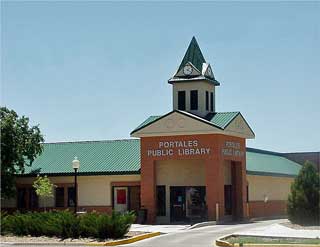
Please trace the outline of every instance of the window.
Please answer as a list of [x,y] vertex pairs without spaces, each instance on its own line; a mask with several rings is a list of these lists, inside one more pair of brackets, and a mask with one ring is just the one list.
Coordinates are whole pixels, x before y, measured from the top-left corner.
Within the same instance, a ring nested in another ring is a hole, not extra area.
[[18,188],[17,191],[17,207],[20,209],[34,209],[38,208],[38,197],[36,193],[34,188]]
[[191,90],[190,93],[190,109],[193,110],[198,110],[198,91],[196,90]]
[[210,92],[206,91],[206,97],[205,95],[206,99],[205,97],[206,106],[206,110],[209,111],[209,93]]
[[165,186],[161,185],[163,186],[158,186],[156,187],[157,203],[157,216],[165,216],[166,214],[166,197]]
[[213,112],[214,111],[213,107],[214,109],[214,104],[213,106],[214,100],[213,98],[214,96],[212,91],[210,94],[210,111]]
[[19,205],[17,205],[19,209],[22,208],[26,208],[27,204],[26,206],[26,188],[18,188],[17,193],[17,198],[18,196],[17,200],[18,198],[17,203]]
[[178,91],[178,110],[186,110],[186,96],[185,91]]
[[34,188],[30,188],[29,191],[29,208],[32,209],[38,208],[38,197],[36,193]]
[[55,206],[58,207],[64,207],[64,187],[59,187],[55,188]]
[[68,207],[74,207],[75,205],[75,188],[73,187],[68,187]]

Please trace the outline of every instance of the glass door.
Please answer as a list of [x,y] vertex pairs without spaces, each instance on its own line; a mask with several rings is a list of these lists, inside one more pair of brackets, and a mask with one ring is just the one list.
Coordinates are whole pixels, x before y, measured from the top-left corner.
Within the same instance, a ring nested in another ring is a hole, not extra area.
[[126,187],[114,187],[114,210],[118,212],[124,212],[128,210],[128,188]]
[[186,194],[185,187],[181,186],[172,186],[174,187],[170,187],[170,215],[171,221],[176,221],[174,222],[181,221],[185,221],[186,219]]

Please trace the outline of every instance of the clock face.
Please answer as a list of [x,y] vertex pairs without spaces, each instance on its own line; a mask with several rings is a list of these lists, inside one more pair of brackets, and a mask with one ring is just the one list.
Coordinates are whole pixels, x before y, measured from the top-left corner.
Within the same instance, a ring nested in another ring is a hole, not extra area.
[[183,73],[186,75],[191,75],[193,71],[193,70],[192,66],[188,65],[186,65],[183,69]]

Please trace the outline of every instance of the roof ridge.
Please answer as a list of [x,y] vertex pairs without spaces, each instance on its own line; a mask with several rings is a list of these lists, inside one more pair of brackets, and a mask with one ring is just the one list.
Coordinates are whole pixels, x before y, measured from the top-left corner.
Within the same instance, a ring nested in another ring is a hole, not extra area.
[[246,147],[246,151],[251,152],[265,154],[280,156],[285,158],[287,158],[283,156],[283,153],[272,151],[261,149],[256,148]]
[[101,142],[113,142],[130,141],[136,141],[140,139],[136,138],[126,138],[124,139],[118,139],[110,140],[112,139],[104,140],[89,140],[73,141],[66,141],[50,142],[45,142],[42,144],[79,144],[84,143]]
[[217,113],[240,113],[240,111],[227,111],[225,112],[214,112]]

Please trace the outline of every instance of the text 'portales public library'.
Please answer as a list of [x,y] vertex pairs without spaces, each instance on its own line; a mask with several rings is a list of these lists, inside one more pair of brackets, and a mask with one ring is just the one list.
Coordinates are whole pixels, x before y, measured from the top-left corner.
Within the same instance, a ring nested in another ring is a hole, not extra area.
[[[253,217],[285,215],[286,211],[286,202],[291,184],[302,166],[285,154],[250,148],[246,148],[246,139],[256,138],[254,132],[245,118],[240,112],[216,112],[215,92],[220,83],[216,80],[211,65],[205,60],[195,38],[193,38],[175,74],[167,82],[172,86],[173,110],[163,115],[150,116],[131,132],[131,139],[119,140],[45,143],[43,152],[26,171],[25,174],[18,175],[16,182],[17,190],[16,197],[2,202],[2,207],[8,210],[42,210],[44,206],[53,209],[73,208],[75,201],[75,191],[77,191],[78,211],[98,211],[103,212],[135,210],[146,214],[146,223],[197,222],[211,220],[236,220]],[[44,201],[37,197],[32,185],[37,174],[47,175],[56,186],[53,197]],[[80,161],[80,165],[77,190],[74,189],[74,181],[71,163],[76,155]]]

